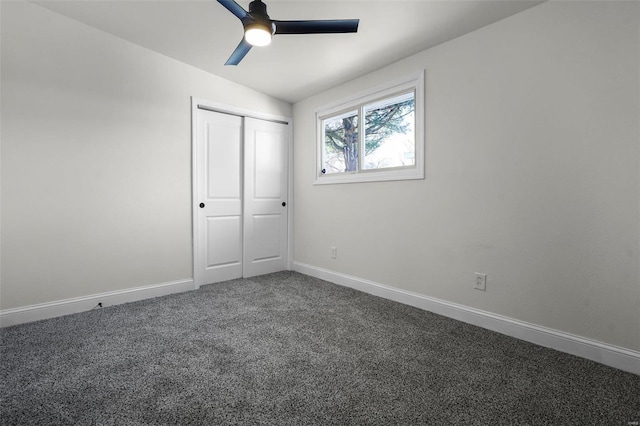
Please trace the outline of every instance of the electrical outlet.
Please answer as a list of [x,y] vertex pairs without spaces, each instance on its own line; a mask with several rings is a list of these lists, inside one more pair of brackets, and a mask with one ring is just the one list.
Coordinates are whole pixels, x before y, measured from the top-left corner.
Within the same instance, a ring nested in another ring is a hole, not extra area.
[[477,290],[486,291],[487,274],[477,273],[475,273],[475,284],[474,288]]
[[331,247],[330,250],[330,255],[332,259],[336,259],[337,257],[337,248],[335,247]]

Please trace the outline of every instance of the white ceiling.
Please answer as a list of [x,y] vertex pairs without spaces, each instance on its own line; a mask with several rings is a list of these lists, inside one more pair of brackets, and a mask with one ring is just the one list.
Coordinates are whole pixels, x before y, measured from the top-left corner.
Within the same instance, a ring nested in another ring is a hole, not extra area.
[[[423,50],[467,33],[541,3],[527,0],[386,0],[360,0],[342,1],[320,0],[265,0],[271,19],[285,20],[306,19],[360,19],[359,31],[355,34],[277,35],[270,46],[252,49],[237,67],[223,65],[244,35],[240,21],[215,0],[42,0],[33,2],[46,8],[185,63],[292,103]],[[238,4],[247,9],[249,0],[237,0]]]

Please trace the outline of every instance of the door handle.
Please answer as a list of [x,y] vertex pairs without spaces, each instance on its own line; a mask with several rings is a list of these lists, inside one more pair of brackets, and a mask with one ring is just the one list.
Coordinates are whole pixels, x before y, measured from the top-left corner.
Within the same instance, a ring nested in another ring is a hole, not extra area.
[[286,206],[286,202],[282,202],[282,206],[285,207]]
[[205,206],[205,204],[204,203],[200,203],[199,206],[200,208],[204,208]]

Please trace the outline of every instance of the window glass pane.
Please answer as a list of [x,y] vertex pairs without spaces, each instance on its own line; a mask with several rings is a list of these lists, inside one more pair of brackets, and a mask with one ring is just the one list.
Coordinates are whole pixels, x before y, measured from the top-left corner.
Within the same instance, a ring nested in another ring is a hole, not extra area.
[[379,169],[410,166],[415,166],[415,100],[414,91],[370,104],[364,107],[365,121],[365,139],[364,160],[362,164],[362,169]]
[[353,172],[357,171],[358,163],[358,115],[357,111],[351,111],[341,115],[328,118],[322,120],[323,132],[322,174]]

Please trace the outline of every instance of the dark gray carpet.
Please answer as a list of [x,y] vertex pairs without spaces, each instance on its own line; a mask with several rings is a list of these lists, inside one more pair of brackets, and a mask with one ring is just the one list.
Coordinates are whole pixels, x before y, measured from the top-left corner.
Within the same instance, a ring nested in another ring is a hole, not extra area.
[[294,273],[287,272],[205,286],[200,290],[2,329],[0,380],[1,425],[73,424],[102,425],[272,424],[277,425],[413,425],[420,424],[443,425],[629,425],[640,420],[640,377],[601,365],[517,340],[427,312]]

